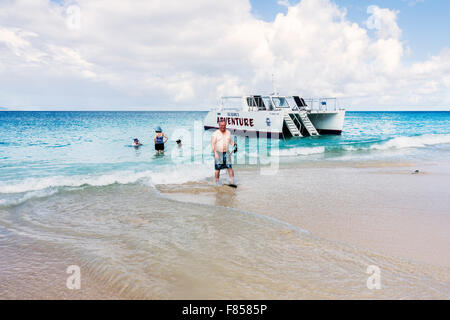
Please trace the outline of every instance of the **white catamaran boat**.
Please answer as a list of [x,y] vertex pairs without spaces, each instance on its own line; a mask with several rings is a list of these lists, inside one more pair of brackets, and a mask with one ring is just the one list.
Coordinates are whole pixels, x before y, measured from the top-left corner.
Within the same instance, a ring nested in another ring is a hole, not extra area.
[[345,109],[338,107],[336,98],[304,99],[298,96],[294,96],[288,97],[276,95],[263,96],[257,95],[251,95],[247,96],[234,96],[222,97],[220,105],[208,113],[204,121],[204,130],[218,128],[218,122],[222,120],[226,121],[228,129],[234,133],[241,133],[257,137],[262,136],[270,138],[276,138],[283,139],[295,137],[317,136],[323,134],[341,134],[345,116]]

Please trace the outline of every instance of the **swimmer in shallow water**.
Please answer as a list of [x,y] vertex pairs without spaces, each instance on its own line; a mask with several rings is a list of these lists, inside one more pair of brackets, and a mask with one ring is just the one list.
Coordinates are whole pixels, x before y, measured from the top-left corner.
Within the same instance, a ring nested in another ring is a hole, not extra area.
[[168,137],[162,131],[161,127],[159,125],[155,130],[156,133],[154,139],[155,145],[156,155],[164,154],[164,144],[168,141]]
[[142,146],[142,145],[138,139],[136,138],[135,137],[133,144],[134,147],[137,147]]

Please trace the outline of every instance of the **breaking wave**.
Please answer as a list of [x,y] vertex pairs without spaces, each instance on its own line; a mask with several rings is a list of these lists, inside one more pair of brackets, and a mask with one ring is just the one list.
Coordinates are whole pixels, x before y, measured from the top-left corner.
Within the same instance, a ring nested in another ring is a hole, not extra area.
[[386,141],[378,143],[373,144],[369,146],[353,145],[349,145],[342,147],[346,151],[353,151],[376,150],[390,150],[412,148],[423,148],[429,146],[444,144],[450,144],[450,134],[424,134],[426,135],[414,136],[404,136],[396,137]]
[[[303,156],[321,154],[331,152],[337,152],[342,151],[351,152],[377,150],[386,150],[412,148],[421,148],[429,146],[444,144],[450,144],[450,134],[424,134],[426,135],[414,136],[402,136],[393,138],[384,142],[376,141],[363,144],[359,143],[347,145],[335,146],[322,146],[300,147],[294,147],[283,149],[278,149],[271,151],[270,156],[290,157]],[[259,156],[257,152],[249,153],[250,156],[257,157]]]
[[273,150],[271,153],[272,156],[303,156],[315,154],[320,154],[325,152],[325,147],[321,146],[317,147],[298,147],[287,149],[283,149]]
[[20,181],[4,182],[0,183],[0,193],[7,197],[0,199],[0,206],[7,206],[20,204],[32,198],[39,198],[49,196],[58,192],[60,188],[68,187],[69,188],[88,186],[94,186],[98,187],[116,184],[127,184],[140,183],[145,185],[152,186],[163,184],[181,184],[189,182],[201,181],[213,176],[212,175],[211,165],[203,164],[191,164],[187,165],[176,165],[155,170],[150,170],[138,172],[130,171],[118,171],[100,175],[50,176],[52,177],[30,178]]
[[411,148],[419,148],[429,146],[431,145],[446,144],[450,143],[450,134],[426,134],[419,136],[403,136],[394,138],[386,142],[380,144],[376,144],[370,147],[371,149],[378,150],[396,149]]
[[58,192],[57,188],[46,188],[48,189],[26,192],[17,197],[13,197],[8,199],[0,199],[0,207],[13,206],[18,205],[27,201],[28,200],[35,198],[42,198],[50,196],[57,193]]

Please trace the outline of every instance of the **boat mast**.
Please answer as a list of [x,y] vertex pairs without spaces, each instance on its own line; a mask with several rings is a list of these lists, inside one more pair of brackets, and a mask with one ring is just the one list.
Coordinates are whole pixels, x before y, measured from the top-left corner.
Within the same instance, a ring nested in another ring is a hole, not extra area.
[[272,72],[272,95],[278,95],[280,94],[276,91],[275,86],[275,82],[274,75]]

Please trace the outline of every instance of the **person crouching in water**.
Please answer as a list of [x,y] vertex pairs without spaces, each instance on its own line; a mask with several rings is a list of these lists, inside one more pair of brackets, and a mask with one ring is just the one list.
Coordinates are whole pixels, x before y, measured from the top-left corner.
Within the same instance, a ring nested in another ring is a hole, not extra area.
[[217,185],[220,177],[220,170],[227,169],[230,179],[230,184],[234,184],[234,173],[231,162],[231,157],[228,149],[230,145],[234,146],[235,144],[231,137],[231,132],[228,130],[226,130],[226,121],[219,121],[219,129],[214,132],[212,136],[211,142],[212,150],[214,154],[215,160],[215,181]]
[[168,141],[168,137],[162,131],[161,127],[159,126],[155,129],[156,133],[154,139],[155,145],[156,155],[163,154],[164,154],[164,144]]
[[137,147],[142,146],[142,143],[136,138],[135,137],[133,144],[134,147],[139,148]]

